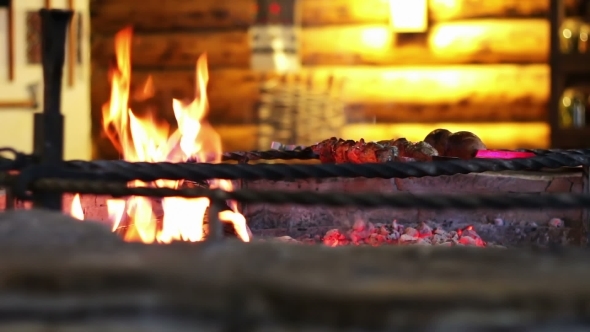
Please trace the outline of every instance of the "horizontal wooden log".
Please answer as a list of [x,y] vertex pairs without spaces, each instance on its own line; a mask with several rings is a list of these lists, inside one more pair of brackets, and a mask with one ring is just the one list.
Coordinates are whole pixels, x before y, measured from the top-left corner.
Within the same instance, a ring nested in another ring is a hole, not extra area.
[[[486,0],[429,0],[429,19],[433,22],[439,22],[468,19],[483,18],[544,18],[548,16],[550,0],[496,0],[492,1]],[[302,13],[302,26],[314,26],[360,24],[388,24],[390,20],[390,13],[389,2],[384,0],[366,0],[361,2],[356,0],[300,0]],[[578,0],[564,0],[567,9],[573,9],[576,5]]]
[[[92,33],[110,35],[130,24],[140,31],[177,31],[202,29],[248,27],[254,23],[255,0],[204,0],[196,1],[170,0],[165,7],[159,0],[143,0],[140,7],[134,0],[93,0],[91,4]],[[500,18],[547,17],[549,0],[494,0],[431,0],[429,4],[429,17],[433,22],[478,18]],[[390,20],[388,0],[299,0],[302,26],[348,25],[353,24],[388,24]],[[566,7],[573,8],[577,0],[566,0]]]
[[[467,21],[436,24],[427,38],[416,38],[397,41],[388,25],[339,26],[335,27],[318,27],[302,29],[300,54],[303,65],[393,65],[477,63],[535,63],[546,62],[549,45],[548,24],[546,20],[528,20],[499,20]],[[239,30],[193,33],[164,33],[152,34],[136,33],[133,39],[132,54],[132,61],[134,68],[192,67],[199,55],[205,52],[209,53],[209,62],[212,67],[233,67],[248,68],[250,64],[250,46],[248,30]],[[95,65],[104,66],[109,64],[114,55],[114,44],[112,36],[95,36],[92,45],[92,58]]]
[[[466,19],[479,18],[518,17],[535,17],[544,18],[548,16],[550,0],[497,0],[493,1],[485,0],[429,0],[429,4],[430,16],[433,21],[445,21]],[[570,9],[576,6],[578,0],[564,0],[566,8]]]
[[461,21],[441,23],[434,26],[429,35],[429,49],[433,56],[442,62],[453,61],[469,63],[480,62],[490,63],[503,62],[547,62],[549,50],[549,22],[544,19],[531,19],[505,20],[489,19],[487,20]]
[[222,28],[249,27],[254,21],[255,15],[255,0],[201,0],[197,1],[171,0],[164,5],[160,0],[142,0],[140,6],[135,0],[92,0],[90,6],[90,12],[92,24],[92,33],[110,35],[128,25],[132,25],[140,31],[186,30],[208,28]]
[[[133,34],[131,60],[134,67],[146,67],[181,66],[185,67],[194,66],[198,57],[205,52],[208,54],[208,64],[213,67],[240,67],[247,68],[250,64],[250,48],[247,29],[207,33],[193,33]],[[114,40],[112,36],[108,37],[96,36],[92,42],[92,59],[95,64],[106,66],[111,62],[115,55]]]
[[[490,149],[545,148],[549,148],[549,126],[546,122],[512,123],[499,122],[495,123],[442,123],[424,124],[420,123],[372,124],[360,124],[348,125],[343,128],[341,136],[348,139],[380,140],[401,137],[405,137],[409,140],[416,141],[423,140],[428,133],[437,128],[446,128],[452,131],[468,130],[477,134]],[[254,125],[219,125],[215,127],[221,138],[224,151],[245,151],[257,149],[258,126]],[[117,154],[108,141],[104,138],[94,136],[93,141],[93,159],[107,159],[118,158]]]
[[[313,75],[318,84],[325,81],[330,74],[345,80],[341,96],[349,112],[357,120],[374,120],[385,123],[419,122],[426,123],[439,122],[546,121],[549,90],[549,68],[545,65],[516,66],[512,65],[499,65],[481,66],[473,65],[446,67],[324,68],[307,69],[302,73]],[[259,86],[263,79],[263,74],[248,70],[228,69],[226,70],[210,70],[208,92],[210,104],[209,120],[215,124],[241,124],[254,123],[256,119],[256,104],[259,99]],[[192,98],[194,94],[194,71],[190,70],[135,71],[131,77],[135,88],[141,87],[151,73],[158,95],[157,106],[164,115],[171,114],[172,98]],[[105,71],[95,69],[92,76],[92,105],[94,120],[100,121],[100,106],[109,99],[109,85]]]

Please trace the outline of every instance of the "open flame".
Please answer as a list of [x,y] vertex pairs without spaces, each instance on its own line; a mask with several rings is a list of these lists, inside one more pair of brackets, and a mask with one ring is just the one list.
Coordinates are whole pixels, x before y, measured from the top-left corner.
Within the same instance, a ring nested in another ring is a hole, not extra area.
[[[126,161],[137,162],[185,162],[189,160],[198,162],[217,163],[221,162],[222,150],[220,136],[205,119],[208,109],[208,102],[206,91],[208,80],[207,58],[205,54],[199,57],[196,64],[196,88],[194,100],[187,102],[173,99],[172,103],[178,129],[172,132],[169,125],[156,119],[152,109],[147,115],[138,116],[129,108],[131,75],[131,44],[133,33],[132,27],[128,27],[118,32],[115,37],[116,62],[110,70],[111,90],[110,100],[102,108],[104,131]],[[194,198],[168,197],[161,200],[162,215],[158,216],[155,212],[155,201],[145,197],[132,196],[127,199],[108,199],[107,206],[109,217],[113,223],[113,231],[120,229],[124,220],[127,226],[124,235],[125,240],[131,241],[168,243],[174,241],[201,241],[204,237],[204,216],[210,203],[208,198]],[[243,215],[239,213],[235,201],[228,201],[231,210],[222,211],[219,215],[220,221],[232,223],[240,239],[246,242],[250,240],[251,235]],[[144,183],[140,181],[134,181],[128,186],[151,186],[177,188],[183,185],[183,181],[158,180],[153,183]],[[134,93],[133,99],[146,99],[152,97],[155,90],[150,76],[142,88]],[[219,188],[227,191],[234,190],[231,181],[218,179],[209,182],[210,188]],[[71,213],[80,219],[81,204],[78,196],[72,203]]]

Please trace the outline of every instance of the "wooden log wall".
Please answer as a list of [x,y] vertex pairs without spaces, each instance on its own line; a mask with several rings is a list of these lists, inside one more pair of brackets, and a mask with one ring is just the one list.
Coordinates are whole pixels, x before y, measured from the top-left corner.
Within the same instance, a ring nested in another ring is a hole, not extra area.
[[[384,0],[299,0],[302,17],[301,55],[305,70],[321,77],[332,74],[345,77],[344,98],[348,108],[383,126],[411,123],[465,123],[518,122],[523,130],[529,125],[537,128],[547,120],[547,105],[549,93],[549,70],[547,64],[549,45],[548,0],[429,0],[430,27],[427,33],[394,35],[389,28],[388,2]],[[158,92],[158,102],[166,114],[171,107],[171,98],[193,97],[194,66],[197,58],[203,51],[208,53],[210,73],[209,96],[211,108],[209,118],[224,137],[224,150],[251,149],[255,144],[255,104],[258,98],[258,85],[265,75],[249,70],[248,28],[254,21],[255,0],[168,0],[164,6],[160,0],[142,0],[139,7],[135,0],[91,0],[92,52],[92,104],[95,141],[100,141],[100,105],[109,98],[107,67],[114,54],[113,35],[127,24],[135,27],[132,54],[134,84],[141,84],[151,73]],[[532,141],[547,140],[547,131],[537,131]],[[99,147],[96,156],[109,157],[108,148]],[[567,0],[569,6],[573,6],[576,0]]]

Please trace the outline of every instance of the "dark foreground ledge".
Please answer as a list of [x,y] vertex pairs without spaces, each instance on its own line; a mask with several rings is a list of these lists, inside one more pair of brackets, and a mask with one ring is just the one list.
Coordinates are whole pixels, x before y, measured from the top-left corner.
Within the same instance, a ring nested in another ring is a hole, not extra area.
[[530,250],[502,249],[420,247],[346,247],[334,248],[265,242],[251,243],[224,242],[216,245],[183,243],[165,246],[128,244],[115,241],[106,233],[98,235],[108,240],[87,241],[88,232],[78,231],[81,240],[60,246],[51,241],[22,245],[2,241],[0,260],[0,331],[144,331],[401,331],[475,331],[493,327],[497,331],[570,331],[590,327],[590,252],[577,250],[535,252]]

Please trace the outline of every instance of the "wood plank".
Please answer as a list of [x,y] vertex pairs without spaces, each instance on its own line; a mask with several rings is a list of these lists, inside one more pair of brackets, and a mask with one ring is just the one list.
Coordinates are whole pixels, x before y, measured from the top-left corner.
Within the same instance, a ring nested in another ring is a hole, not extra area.
[[547,62],[549,50],[549,22],[544,19],[519,19],[509,20],[487,19],[485,20],[463,21],[441,23],[434,26],[429,35],[429,48],[433,56],[442,61],[477,62],[493,63],[498,62]]
[[299,0],[301,11],[301,22],[303,26],[347,25],[360,24],[389,24],[390,20],[389,7],[389,2],[384,0],[365,0],[361,1],[355,0]]
[[93,0],[90,4],[90,12],[92,24],[92,33],[110,35],[128,25],[132,25],[139,31],[161,31],[166,30],[170,31],[189,30],[208,28],[222,28],[249,27],[254,21],[255,0],[201,0],[197,1],[175,0],[169,0],[164,6],[160,0],[142,0],[140,5],[134,0]]
[[[140,7],[134,0],[92,0],[90,8],[92,23],[92,33],[97,34],[111,35],[125,26],[131,24],[139,31],[181,31],[219,28],[223,29],[250,26],[254,21],[255,0],[201,0],[197,1],[169,0],[165,7],[159,0],[143,0]],[[429,17],[434,22],[479,18],[518,18],[547,17],[549,0],[429,0]],[[388,24],[390,20],[388,0],[299,0],[302,26],[350,25],[357,24]],[[578,0],[565,0],[566,8],[573,8]]]
[[[549,47],[548,24],[545,20],[486,20],[482,21],[442,23],[435,26],[427,38],[396,40],[387,25],[346,26],[313,28],[303,29],[301,33],[301,48],[300,52],[303,64],[311,66],[332,65],[383,65],[445,64],[468,63],[535,63],[546,62]],[[206,51],[209,55],[209,63],[211,67],[231,67],[248,68],[250,64],[250,44],[247,30],[189,33],[136,34],[133,39],[132,60],[134,68],[192,67],[200,54]],[[92,45],[92,58],[94,63],[100,66],[109,64],[114,54],[113,37],[94,37]]]
[[[511,17],[516,18],[529,17],[527,18],[535,17],[544,18],[548,16],[549,6],[550,0],[496,0],[492,1],[488,0],[429,0],[429,9],[430,17],[434,22],[479,18],[486,18]],[[578,0],[564,0],[566,8],[571,9],[577,5]]]
[[[460,122],[515,121],[545,121],[547,117],[549,70],[546,65],[517,66],[513,65],[472,65],[448,67],[324,68],[307,69],[304,74],[313,74],[318,82],[331,75],[345,80],[342,96],[349,113],[355,120],[400,123],[415,122],[430,123],[439,121]],[[254,123],[256,118],[255,108],[259,97],[258,88],[264,74],[242,69],[218,69],[210,71],[208,94],[211,109],[208,118],[213,124],[243,124]],[[172,117],[171,98],[192,98],[194,91],[194,72],[187,70],[169,70],[165,71],[134,71],[132,78],[134,87],[140,87],[151,73],[159,97],[155,102],[163,117]],[[92,106],[93,122],[100,121],[100,107],[109,97],[109,85],[105,71],[94,69],[92,76]]]
[[[482,18],[547,18],[549,9],[549,0],[429,0],[429,19],[433,22],[438,22]],[[302,26],[314,26],[360,24],[386,24],[390,23],[389,2],[385,0],[368,0],[362,1],[354,0],[299,0],[302,12]],[[567,9],[573,9],[577,4],[578,0],[564,0]]]
[[[159,34],[147,34],[135,33],[133,37],[131,58],[134,68],[146,67],[181,66],[186,68],[194,66],[199,55],[207,51],[208,56],[208,62],[211,67],[227,66],[248,68],[250,64],[250,48],[247,29],[242,30],[224,31],[212,33],[181,33]],[[107,66],[112,60],[114,56],[114,37],[94,36],[92,43],[92,61],[101,66]]]

